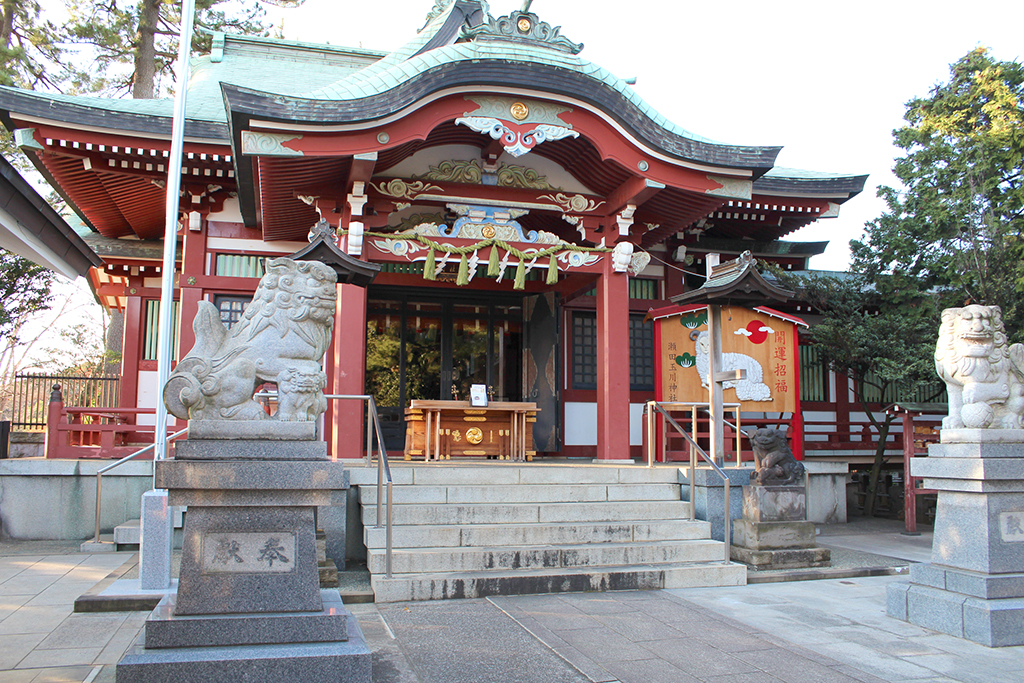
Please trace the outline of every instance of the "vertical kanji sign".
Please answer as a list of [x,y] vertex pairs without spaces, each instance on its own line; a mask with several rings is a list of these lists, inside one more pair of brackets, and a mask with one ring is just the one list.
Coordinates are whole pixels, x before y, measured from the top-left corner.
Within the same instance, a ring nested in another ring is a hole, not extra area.
[[[764,308],[752,309],[724,306],[722,314],[722,342],[726,370],[746,369],[747,380],[726,383],[724,401],[728,403],[740,402],[742,411],[795,413],[798,409],[799,389],[799,366],[797,324],[804,324],[799,319]],[[658,380],[657,401],[704,402],[708,400],[707,308],[698,306],[653,311],[659,344],[656,368]]]

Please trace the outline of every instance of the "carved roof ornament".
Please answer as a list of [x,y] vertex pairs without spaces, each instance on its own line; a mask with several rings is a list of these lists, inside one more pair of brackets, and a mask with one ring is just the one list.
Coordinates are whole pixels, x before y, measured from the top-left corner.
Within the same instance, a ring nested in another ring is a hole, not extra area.
[[434,5],[425,18],[425,25],[428,24],[442,13],[452,4],[453,0],[435,0]]
[[788,301],[794,296],[794,292],[781,288],[776,284],[765,279],[756,268],[757,262],[747,250],[736,259],[713,268],[711,276],[702,287],[671,298],[674,304],[696,304],[754,306],[763,305],[771,301]]
[[522,9],[496,19],[488,15],[487,22],[475,27],[462,27],[462,38],[469,40],[500,40],[532,43],[572,54],[578,54],[584,47],[582,43],[574,43],[560,34],[561,27],[553,27],[546,22],[541,21],[537,15],[528,11],[531,2],[524,2]]
[[429,168],[428,173],[412,176],[416,179],[505,187],[544,190],[559,190],[547,182],[547,178],[531,168],[500,163],[495,171],[484,168],[479,159],[471,160],[447,160]]
[[477,132],[488,135],[495,140],[500,140],[505,151],[513,156],[517,157],[527,154],[537,145],[549,140],[553,141],[568,137],[575,138],[579,137],[579,133],[566,127],[544,124],[537,125],[531,129],[527,126],[518,126],[514,128],[505,122],[492,117],[466,116],[455,119],[456,125],[464,125]]

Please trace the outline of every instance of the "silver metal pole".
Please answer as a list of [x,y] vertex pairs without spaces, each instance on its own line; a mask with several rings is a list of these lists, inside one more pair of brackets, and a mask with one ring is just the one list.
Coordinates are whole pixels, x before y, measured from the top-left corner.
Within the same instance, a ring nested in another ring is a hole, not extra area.
[[716,375],[723,370],[721,306],[717,305],[709,305],[708,341],[709,345],[709,365],[708,376],[710,391],[710,454],[715,463],[720,466],[724,465],[723,385],[716,380]]
[[[161,300],[159,309],[158,364],[158,385],[154,442],[154,491],[156,462],[167,458],[167,433],[168,413],[161,396],[171,371],[173,328],[173,298],[182,159],[191,38],[193,32],[195,0],[182,0],[181,21],[177,62],[171,145],[167,161],[168,178],[166,192],[164,248],[162,269]],[[140,554],[140,576],[155,572],[162,574],[166,570],[166,586],[170,585],[172,568],[169,560],[165,567],[150,568],[144,567],[148,554]],[[171,558],[173,533],[166,537],[166,557]],[[142,518],[142,539],[145,544],[147,536],[147,517]]]
[[182,0],[181,25],[177,60],[171,146],[167,162],[168,174],[165,213],[165,226],[158,342],[158,396],[156,410],[155,450],[154,458],[158,460],[167,458],[166,441],[168,414],[162,399],[163,388],[167,383],[171,368],[173,329],[173,298],[181,175],[187,88],[190,74],[190,45],[194,21],[195,0]]
[[724,504],[725,508],[724,513],[724,560],[725,564],[731,563],[731,520],[730,497],[730,482],[727,477],[724,482]]

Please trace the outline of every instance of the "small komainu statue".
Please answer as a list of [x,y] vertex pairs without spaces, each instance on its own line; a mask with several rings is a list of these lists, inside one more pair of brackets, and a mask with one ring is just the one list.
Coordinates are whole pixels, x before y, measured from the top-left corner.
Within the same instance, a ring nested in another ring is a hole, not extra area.
[[943,311],[935,355],[936,370],[946,384],[948,397],[949,415],[943,419],[943,429],[1021,429],[1024,423],[1024,347],[1020,344],[1009,345],[1001,317],[1001,309],[996,306],[970,305],[962,308],[950,308]]
[[799,485],[803,483],[804,467],[794,456],[786,441],[785,433],[771,429],[763,428],[757,430],[750,436],[755,462],[755,471],[750,474],[751,483],[764,486],[782,486]]
[[[201,301],[193,324],[196,340],[194,347],[177,365],[164,388],[164,400],[170,413],[182,419],[199,420],[247,420],[314,421],[327,409],[323,392],[327,378],[320,365],[330,343],[336,304],[336,272],[322,263],[279,258],[270,260],[252,301],[239,321],[229,330],[222,324],[218,310],[211,302]],[[256,388],[266,382],[277,383],[279,408],[272,419],[253,398]]]

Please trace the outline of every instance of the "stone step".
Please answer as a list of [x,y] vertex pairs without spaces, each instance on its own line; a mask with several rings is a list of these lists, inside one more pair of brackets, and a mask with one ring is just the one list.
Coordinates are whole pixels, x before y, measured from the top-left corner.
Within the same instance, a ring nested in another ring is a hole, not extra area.
[[339,584],[339,579],[338,568],[333,560],[326,559],[318,561],[319,583],[321,588],[338,588]]
[[[396,574],[436,572],[471,572],[489,570],[516,571],[526,569],[567,569],[608,567],[632,565],[657,565],[675,563],[702,562],[724,558],[724,544],[710,540],[689,540],[640,543],[601,543],[581,545],[461,548],[417,548],[392,550],[392,571]],[[367,564],[371,574],[385,573],[385,550],[374,549],[368,551]]]
[[[708,538],[710,534],[710,523],[697,520],[644,520],[607,523],[537,524],[510,525],[504,524],[397,526],[393,528],[393,548],[453,547],[514,546],[527,545],[662,541]],[[385,548],[386,529],[368,525],[364,530],[364,542],[368,549]]]
[[[651,500],[681,500],[681,489],[679,483],[635,483],[631,484],[551,484],[481,485],[433,485],[393,486],[392,499],[395,504],[500,503],[628,501]],[[367,505],[375,505],[377,501],[377,486],[359,486],[360,501]]]
[[133,519],[126,522],[115,527],[113,533],[114,545],[139,545],[141,541],[141,524],[140,519]]
[[557,569],[397,575],[390,579],[381,574],[372,574],[371,581],[377,603],[419,600],[478,598],[499,595],[511,595],[614,590],[646,590],[678,588],[746,585],[746,566],[737,563],[707,562],[684,564],[624,566],[592,569]]
[[[392,480],[396,486],[413,484],[432,486],[551,484],[622,484],[645,483],[682,483],[686,481],[684,474],[686,469],[675,466],[660,466],[652,468],[641,466],[574,465],[535,463],[527,465],[495,462],[487,465],[460,464],[447,461],[443,463],[429,464],[418,462],[413,465],[391,463]],[[377,481],[377,469],[375,465],[369,468],[354,466],[349,471],[351,485],[375,485]]]
[[[417,504],[395,505],[393,512],[393,525],[442,525],[560,523],[589,522],[614,522],[644,520],[673,520],[690,519],[690,504],[681,500],[668,501],[595,502],[586,504],[574,503],[489,504]],[[364,505],[362,511],[362,519],[364,526],[376,525],[376,506]]]

